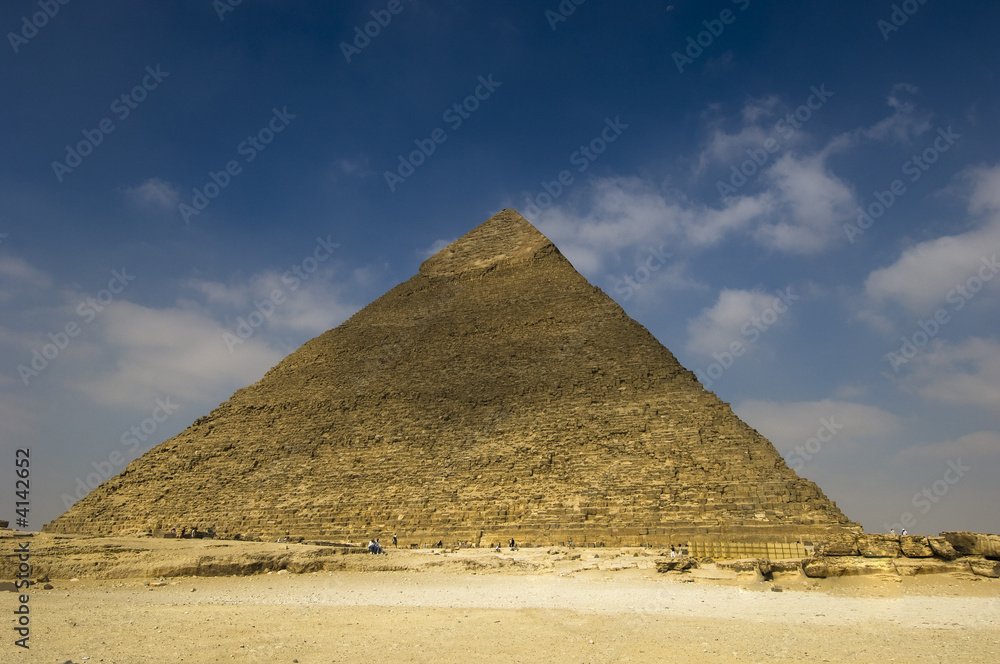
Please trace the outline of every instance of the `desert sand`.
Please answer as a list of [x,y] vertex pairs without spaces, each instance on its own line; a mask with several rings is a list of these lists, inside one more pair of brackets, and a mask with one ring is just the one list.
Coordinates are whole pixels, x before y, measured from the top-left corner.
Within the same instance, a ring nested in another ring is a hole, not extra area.
[[[504,662],[905,662],[996,662],[1000,656],[1000,581],[966,574],[939,574],[909,577],[879,575],[834,579],[809,579],[799,572],[776,575],[772,581],[707,565],[687,573],[658,573],[654,565],[662,550],[561,548],[420,550],[390,549],[386,556],[351,553],[317,557],[310,551],[333,549],[295,544],[142,539],[70,538],[32,537],[36,568],[44,571],[51,589],[32,586],[30,652],[14,646],[10,628],[0,648],[2,662],[101,662],[131,664],[142,662],[341,662],[368,659],[421,662],[493,661]],[[172,576],[179,572],[205,572],[212,556],[258,569],[249,576]],[[319,560],[325,569],[294,574],[290,560]],[[10,627],[17,593],[0,591],[4,614]],[[3,538],[5,553],[15,540]]]

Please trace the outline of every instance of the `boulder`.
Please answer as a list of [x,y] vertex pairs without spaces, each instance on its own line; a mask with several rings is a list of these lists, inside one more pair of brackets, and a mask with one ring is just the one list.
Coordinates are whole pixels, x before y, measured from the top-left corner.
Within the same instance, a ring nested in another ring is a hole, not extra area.
[[936,556],[945,560],[954,560],[960,555],[944,537],[928,537],[928,542],[932,550]]
[[930,574],[970,572],[969,563],[963,560],[955,561],[947,561],[930,558],[918,559],[910,559],[902,558],[894,561],[896,572],[901,576],[910,576]]
[[726,561],[720,561],[716,564],[719,569],[727,569],[739,573],[745,573],[758,574],[766,580],[772,580],[774,571],[773,564],[769,560],[761,558],[750,558]]
[[848,556],[859,555],[857,537],[852,534],[843,534],[845,535],[834,536],[818,547],[817,555],[825,556]]
[[982,559],[984,560],[973,560],[969,562],[973,573],[979,576],[994,578],[1000,578],[1000,562],[991,560]]
[[965,531],[941,532],[941,537],[948,541],[959,554],[969,556],[982,556],[995,560],[1000,560],[1000,536],[975,533]]
[[770,563],[773,573],[793,573],[798,572],[801,570],[803,563],[803,559],[783,559],[785,560],[774,561],[770,561]]
[[900,536],[900,546],[903,556],[910,558],[929,558],[934,556],[934,552],[925,536]]
[[671,571],[684,571],[689,569],[698,568],[698,562],[689,556],[678,556],[680,557],[658,559],[655,563],[657,572],[663,573]]
[[861,555],[867,558],[895,558],[901,556],[899,537],[894,535],[878,534],[862,535],[858,540],[858,549]]
[[826,557],[818,558],[806,563],[803,569],[807,577],[814,578],[819,578],[866,575],[871,574],[896,574],[892,559],[876,560],[854,556],[849,557]]

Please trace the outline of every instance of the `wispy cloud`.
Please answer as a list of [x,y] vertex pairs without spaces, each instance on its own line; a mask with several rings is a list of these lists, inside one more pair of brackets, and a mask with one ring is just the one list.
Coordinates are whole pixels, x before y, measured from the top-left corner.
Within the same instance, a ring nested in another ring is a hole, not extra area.
[[985,258],[990,261],[1000,250],[1000,166],[978,167],[966,171],[961,177],[971,189],[968,195],[968,208],[973,226],[971,230],[918,243],[906,249],[894,263],[871,272],[864,284],[865,294],[877,305],[890,301],[895,302],[912,312],[924,314],[945,303],[950,291],[978,274]]
[[180,199],[178,189],[168,182],[159,178],[149,178],[139,185],[123,189],[125,193],[131,200],[141,205],[160,209],[171,210],[176,209]]

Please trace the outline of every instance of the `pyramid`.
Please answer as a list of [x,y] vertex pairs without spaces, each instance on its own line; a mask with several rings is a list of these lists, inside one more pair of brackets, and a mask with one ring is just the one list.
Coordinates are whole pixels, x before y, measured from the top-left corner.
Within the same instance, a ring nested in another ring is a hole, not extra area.
[[769,441],[742,421],[642,326],[575,270],[550,241],[514,210],[503,210],[424,262],[415,276],[387,292],[339,326],[311,340],[192,426],[141,456],[43,529],[52,532],[124,534],[183,527],[214,528],[219,537],[270,538],[285,536],[355,542],[397,534],[403,543],[524,541],[545,544],[571,540],[615,545],[676,543],[692,540],[799,541],[857,528],[815,484],[795,475]]

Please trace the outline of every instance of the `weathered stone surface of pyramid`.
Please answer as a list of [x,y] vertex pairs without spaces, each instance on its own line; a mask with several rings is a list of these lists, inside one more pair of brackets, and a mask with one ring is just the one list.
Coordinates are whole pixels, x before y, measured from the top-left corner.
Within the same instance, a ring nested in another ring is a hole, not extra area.
[[814,483],[796,476],[766,439],[739,419],[639,323],[579,274],[550,241],[513,210],[503,210],[423,263],[417,275],[378,298],[338,327],[316,337],[185,431],[147,452],[44,528],[48,531],[111,534],[186,527],[215,528],[219,535],[270,538],[288,535],[356,542],[397,533],[402,543],[527,541],[623,544],[672,543],[695,539],[779,541],[816,538],[856,528]]

